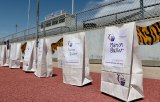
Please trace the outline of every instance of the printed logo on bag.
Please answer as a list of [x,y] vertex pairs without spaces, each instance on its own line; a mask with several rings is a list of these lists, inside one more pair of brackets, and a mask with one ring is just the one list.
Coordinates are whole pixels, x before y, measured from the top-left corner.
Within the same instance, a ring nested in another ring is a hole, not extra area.
[[80,41],[80,39],[74,38],[69,40],[68,40],[66,44],[66,53],[65,54],[66,58],[66,62],[70,64],[78,64],[76,65],[80,64],[80,54],[82,51],[82,45]]
[[124,86],[126,81],[123,75],[119,73],[117,73],[117,79],[120,84],[120,85]]
[[68,44],[71,48],[72,46],[72,42],[70,41],[68,41]]
[[76,42],[72,43],[72,41],[68,41],[68,47],[69,45],[68,51],[70,52],[70,56],[74,56],[78,55],[78,54],[77,47],[78,49],[77,45],[81,44],[78,42]]
[[111,34],[110,35],[109,33],[108,38],[110,41],[114,41],[115,40],[115,36]]
[[[109,33],[108,38],[111,42],[110,43],[110,53],[121,53],[124,49],[124,43],[122,42],[116,42],[115,37],[113,34],[110,34]],[[119,35],[119,37],[120,37],[120,36]]]
[[16,65],[20,64],[16,61],[15,64]]
[[[106,40],[105,49],[105,65],[111,66],[114,67],[123,67],[124,65],[125,60],[126,56],[127,46],[127,33],[124,31],[116,31],[108,33],[105,39],[106,39],[105,42]],[[111,57],[108,57],[109,56]]]

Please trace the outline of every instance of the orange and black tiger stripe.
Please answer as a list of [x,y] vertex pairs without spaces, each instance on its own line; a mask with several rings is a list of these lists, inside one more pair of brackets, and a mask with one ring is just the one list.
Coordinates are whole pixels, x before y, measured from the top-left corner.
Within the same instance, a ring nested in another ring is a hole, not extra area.
[[52,53],[54,54],[57,49],[57,47],[59,47],[63,46],[63,38],[61,38],[61,39],[56,42],[57,43],[52,43],[51,45]]
[[27,47],[27,42],[25,42],[25,43],[21,45],[21,50],[23,55],[25,53],[26,45]]
[[138,26],[136,26],[138,39],[139,43],[139,44],[148,45],[152,45],[157,42],[160,42],[160,22],[157,22],[151,25],[142,27]]

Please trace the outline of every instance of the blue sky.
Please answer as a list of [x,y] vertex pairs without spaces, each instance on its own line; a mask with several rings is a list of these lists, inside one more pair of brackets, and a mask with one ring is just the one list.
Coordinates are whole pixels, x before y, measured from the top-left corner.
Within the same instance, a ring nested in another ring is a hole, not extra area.
[[[6,36],[12,33],[16,32],[16,28],[15,26],[17,23],[18,27],[18,31],[20,31],[26,28],[27,28],[27,24],[28,6],[28,1],[30,0],[0,0],[0,37]],[[62,9],[66,10],[70,12],[71,12],[71,4],[72,0],[40,0],[40,21],[44,19],[44,17],[53,12],[58,11]],[[81,10],[97,4],[99,4],[97,3],[104,0],[75,0],[75,12],[77,12]],[[30,21],[30,27],[35,26],[36,4],[36,0],[31,0],[31,4]]]

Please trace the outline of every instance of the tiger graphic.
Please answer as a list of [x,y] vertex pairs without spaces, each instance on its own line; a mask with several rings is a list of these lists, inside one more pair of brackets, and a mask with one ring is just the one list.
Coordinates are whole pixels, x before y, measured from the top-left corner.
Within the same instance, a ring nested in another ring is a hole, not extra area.
[[26,42],[22,44],[21,47],[22,54],[24,54],[26,49],[27,43],[28,42]]
[[160,41],[160,22],[157,22],[151,25],[147,26],[140,27],[142,26],[136,26],[137,33],[138,39],[139,44],[146,45],[153,45],[155,43]]
[[59,47],[63,46],[63,38],[62,38],[55,43],[53,43],[51,44],[52,54],[54,54],[57,49],[57,47]]

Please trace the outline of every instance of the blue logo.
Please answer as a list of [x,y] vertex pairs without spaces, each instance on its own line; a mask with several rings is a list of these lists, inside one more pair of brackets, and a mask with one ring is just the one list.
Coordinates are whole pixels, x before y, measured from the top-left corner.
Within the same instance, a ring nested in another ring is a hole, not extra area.
[[72,42],[68,41],[68,44],[71,48],[73,44],[72,43]]
[[111,34],[110,35],[109,33],[108,38],[110,41],[114,41],[115,40],[115,36]]
[[126,81],[123,75],[119,73],[117,73],[117,79],[119,83],[123,86],[124,86]]

